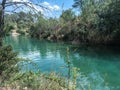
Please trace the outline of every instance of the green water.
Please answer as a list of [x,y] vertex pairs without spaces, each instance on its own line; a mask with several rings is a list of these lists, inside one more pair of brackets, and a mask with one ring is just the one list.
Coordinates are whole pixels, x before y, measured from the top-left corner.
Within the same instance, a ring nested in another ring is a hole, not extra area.
[[[19,57],[30,59],[35,63],[36,63],[41,72],[47,72],[54,71],[58,73],[63,74],[67,77],[68,69],[63,67],[67,65],[66,61],[67,59],[67,51],[66,49],[68,46],[69,50],[69,59],[70,59],[73,66],[80,68],[80,72],[79,73],[80,75],[77,80],[78,82],[78,89],[76,90],[88,90],[89,86],[91,89],[92,90],[120,90],[120,49],[111,47],[112,48],[102,47],[95,47],[77,46],[69,44],[66,44],[62,42],[53,42],[42,40],[32,39],[28,37],[23,36],[15,37],[10,36],[5,38],[4,43],[6,45],[12,45],[15,51],[19,52]],[[29,69],[34,70],[33,66],[29,65]],[[81,87],[84,87],[84,89],[81,89]]]

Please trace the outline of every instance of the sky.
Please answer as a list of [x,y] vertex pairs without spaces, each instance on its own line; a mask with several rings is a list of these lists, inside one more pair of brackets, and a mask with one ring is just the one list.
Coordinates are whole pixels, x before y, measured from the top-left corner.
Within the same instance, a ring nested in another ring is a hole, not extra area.
[[68,10],[66,9],[72,8],[72,6],[74,2],[73,0],[44,0],[44,2],[48,2],[49,4],[53,6],[53,5],[57,5],[59,8],[59,10],[57,10],[51,14],[54,14],[52,15],[57,17],[60,16],[63,10]]
[[53,5],[58,5],[62,10],[62,6],[64,10],[65,9],[72,8],[72,6],[74,2],[73,0],[44,0],[47,2]]
[[[28,4],[33,7],[37,10],[39,11],[47,17],[59,17],[61,14],[63,10],[68,10],[66,9],[72,8],[72,6],[74,2],[73,0],[7,0],[7,2],[27,2],[34,3],[38,4],[39,2],[39,4],[44,6],[50,10],[46,10],[34,5],[35,4]],[[13,7],[8,7],[7,6],[6,11],[10,11],[15,9],[16,6],[11,6]],[[29,11],[28,8],[24,7],[16,11],[21,11],[19,10],[24,11],[26,12]],[[3,0],[0,0],[0,4],[1,2]]]

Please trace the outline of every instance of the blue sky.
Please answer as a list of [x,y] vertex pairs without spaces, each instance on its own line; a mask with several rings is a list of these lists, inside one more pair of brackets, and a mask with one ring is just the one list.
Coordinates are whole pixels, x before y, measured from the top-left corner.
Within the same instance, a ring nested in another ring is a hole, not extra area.
[[52,17],[53,16],[59,17],[62,12],[62,10],[66,10],[70,8],[72,8],[72,6],[74,2],[73,0],[45,0],[42,2],[47,2],[51,4],[51,5],[55,5],[59,6],[60,9],[57,11],[57,10],[52,13]]
[[[33,4],[34,8],[35,8],[39,11],[40,11],[47,17],[59,17],[62,12],[62,10],[66,10],[70,8],[72,8],[72,6],[74,2],[73,0],[6,0],[8,1],[12,2],[10,1],[15,2],[28,2],[28,1],[33,3],[37,3],[38,5],[38,3],[49,8],[50,10],[51,11],[47,11],[47,12],[39,7],[38,7],[34,5]],[[5,9],[7,10],[12,10],[16,7],[14,6],[15,7],[9,7]],[[29,10],[25,7],[24,6],[21,10],[25,11]],[[0,0],[1,3],[2,0]]]
[[43,0],[51,4],[55,5],[55,4],[62,8],[63,5],[63,9],[73,8],[72,7],[72,6],[74,2],[73,0]]

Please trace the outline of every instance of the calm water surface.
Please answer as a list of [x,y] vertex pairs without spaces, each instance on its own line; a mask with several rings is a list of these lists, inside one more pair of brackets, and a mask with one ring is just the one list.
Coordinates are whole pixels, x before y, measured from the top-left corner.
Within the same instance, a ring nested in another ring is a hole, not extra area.
[[[6,45],[12,45],[15,51],[19,52],[19,57],[26,58],[31,60],[35,63],[36,63],[41,72],[47,72],[54,71],[58,73],[63,73],[61,74],[67,75],[68,69],[63,67],[67,65],[66,60],[68,59],[67,56],[67,52],[66,48],[68,47],[70,51],[69,52],[69,59],[70,59],[73,66],[80,68],[80,75],[77,80],[78,82],[78,90],[84,90],[80,88],[84,87],[85,90],[88,90],[89,87],[91,87],[91,90],[120,90],[120,49],[118,48],[106,48],[100,47],[102,48],[93,47],[77,46],[69,44],[66,44],[62,42],[56,43],[43,40],[32,39],[28,37],[22,36],[10,36],[5,38],[4,43]],[[29,65],[29,69],[34,70],[33,66]]]

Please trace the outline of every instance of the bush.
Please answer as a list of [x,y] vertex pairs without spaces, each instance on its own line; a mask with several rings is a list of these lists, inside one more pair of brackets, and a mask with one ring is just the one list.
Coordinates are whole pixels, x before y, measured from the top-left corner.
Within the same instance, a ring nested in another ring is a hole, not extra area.
[[17,53],[13,52],[12,48],[9,44],[9,46],[1,47],[0,50],[0,76],[2,77],[0,77],[3,82],[5,81],[3,80],[7,80],[10,76],[11,78],[11,76],[14,72],[18,72],[19,70],[19,69],[16,64],[21,60],[17,58]]

